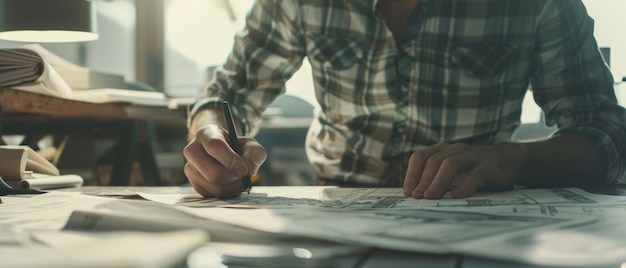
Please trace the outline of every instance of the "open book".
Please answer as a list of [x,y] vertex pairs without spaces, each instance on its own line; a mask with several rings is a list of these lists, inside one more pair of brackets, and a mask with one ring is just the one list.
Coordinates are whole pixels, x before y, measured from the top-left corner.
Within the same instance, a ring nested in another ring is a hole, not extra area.
[[96,103],[113,102],[127,102],[136,104],[149,105],[167,106],[167,97],[161,92],[154,91],[151,87],[138,83],[129,83],[124,80],[123,76],[94,71],[85,67],[79,66],[61,58],[39,45],[27,45],[19,48],[7,49],[0,49],[0,88],[11,88],[80,101]]
[[66,175],[61,175],[59,171],[54,165],[27,146],[20,146],[4,145],[0,147],[0,193],[38,192],[44,190],[71,187],[77,187],[83,185],[83,178],[77,175],[72,174]]

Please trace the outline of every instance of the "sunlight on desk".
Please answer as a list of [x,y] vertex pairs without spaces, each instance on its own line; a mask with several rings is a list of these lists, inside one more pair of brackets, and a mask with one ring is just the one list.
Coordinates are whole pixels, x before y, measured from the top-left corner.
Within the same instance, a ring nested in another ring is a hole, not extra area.
[[201,198],[189,187],[88,187],[60,190],[34,196],[3,196],[1,229],[8,230],[1,237],[0,253],[12,253],[3,257],[3,264],[11,264],[15,267],[47,265],[89,267],[98,264],[132,267],[203,267],[217,265],[248,265],[257,266],[287,263],[299,266],[352,267],[457,267],[461,264],[465,267],[618,267],[626,258],[626,235],[621,225],[626,219],[625,197],[595,194],[574,188],[556,189],[531,189],[497,193],[484,192],[465,199],[418,200],[404,197],[400,188],[260,187],[252,188],[251,194],[228,200]]

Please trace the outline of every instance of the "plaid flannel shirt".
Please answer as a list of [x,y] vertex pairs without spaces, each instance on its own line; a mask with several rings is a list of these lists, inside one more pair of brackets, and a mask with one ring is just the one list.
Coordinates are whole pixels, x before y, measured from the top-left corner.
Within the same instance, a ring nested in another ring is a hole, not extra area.
[[253,135],[259,126],[261,114],[275,98],[284,92],[285,82],[297,71],[306,56],[311,64],[315,90],[320,107],[310,128],[306,143],[307,155],[320,177],[346,184],[381,186],[401,186],[411,152],[440,141],[491,144],[510,140],[520,121],[522,100],[529,87],[533,90],[535,100],[545,113],[547,124],[559,126],[558,132],[578,133],[589,137],[599,149],[605,172],[603,182],[618,182],[626,171],[626,110],[617,104],[613,86],[614,80],[600,53],[593,35],[593,23],[580,0],[423,0],[408,21],[401,46],[397,47],[385,23],[374,15],[376,0],[258,0],[248,14],[246,28],[236,35],[233,51],[206,88],[206,98],[199,100],[190,112],[190,119],[201,108],[228,98],[248,135]]

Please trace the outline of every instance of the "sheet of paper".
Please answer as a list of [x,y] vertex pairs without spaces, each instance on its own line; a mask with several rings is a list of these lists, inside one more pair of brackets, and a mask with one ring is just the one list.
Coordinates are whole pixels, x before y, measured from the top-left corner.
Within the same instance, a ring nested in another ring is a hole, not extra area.
[[470,255],[484,257],[491,259],[512,260],[550,267],[558,266],[565,267],[619,267],[626,259],[626,229],[623,225],[626,218],[622,217],[620,220],[604,218],[588,222],[568,228],[552,229],[539,229],[529,233],[506,236],[494,236],[461,245],[456,250]]
[[[263,231],[324,239],[337,242],[398,250],[433,253],[461,253],[476,256],[517,261],[542,265],[564,265],[570,267],[583,267],[618,263],[626,258],[626,227],[622,231],[619,223],[626,219],[626,197],[591,194],[577,188],[523,190],[495,193],[480,193],[464,199],[419,200],[404,197],[400,189],[313,187],[255,187],[251,194],[228,200],[207,199],[194,195],[163,195],[139,194],[145,198],[173,205],[178,209],[205,218]],[[589,246],[585,241],[594,241],[593,246]],[[569,244],[571,249],[563,248]]]
[[72,213],[63,229],[73,231],[131,231],[154,232],[165,232],[189,229],[198,229],[203,230],[211,235],[211,241],[263,244],[264,243],[272,244],[279,243],[285,240],[294,239],[291,236],[272,234],[252,229],[243,228],[222,222],[201,218],[179,211],[177,216],[175,216],[167,210],[150,208],[147,208],[143,211],[134,209],[114,211],[108,211],[100,209],[91,211],[81,210],[77,210]]
[[[255,187],[250,195],[244,194],[239,198],[224,200],[199,198],[189,187],[169,190],[137,188],[131,191],[124,190],[123,196],[136,194],[159,202],[148,202],[141,200],[118,200],[65,192],[53,192],[28,198],[2,197],[0,221],[0,252],[41,248],[44,241],[46,245],[69,246],[55,235],[42,236],[37,234],[57,231],[71,222],[83,224],[78,230],[124,230],[130,226],[140,229],[148,223],[155,228],[175,228],[161,231],[172,231],[189,228],[199,228],[208,233],[217,232],[225,242],[237,227],[219,229],[219,224],[247,227],[240,230],[253,230],[293,237],[312,238],[359,246],[428,253],[458,253],[467,255],[542,265],[558,265],[568,267],[587,267],[617,263],[626,260],[626,229],[622,226],[626,219],[626,197],[597,195],[577,189],[525,190],[497,193],[480,193],[466,199],[418,200],[404,197],[399,189],[315,187]],[[75,221],[66,221],[71,215],[85,216]],[[108,219],[105,213],[116,213]],[[267,236],[279,243],[285,241]],[[83,238],[74,240],[78,244]]]
[[177,206],[181,210],[209,219],[225,222],[249,228],[272,232],[322,239],[343,243],[396,250],[433,253],[456,253],[542,265],[556,265],[570,267],[588,267],[620,263],[626,259],[626,231],[623,225],[625,214],[613,219],[562,212],[558,216],[529,212],[506,212],[505,207],[499,207],[497,211],[484,208],[443,208],[344,210],[311,208],[307,209],[275,209],[196,208]]
[[194,207],[235,207],[278,208],[299,207],[349,209],[391,208],[462,207],[480,207],[487,206],[553,204],[569,205],[588,204],[626,204],[626,196],[612,196],[592,194],[576,188],[552,189],[533,189],[502,192],[494,192],[476,193],[469,198],[453,199],[447,194],[442,199],[432,200],[408,198],[404,196],[401,188],[350,188],[298,186],[268,187],[253,187],[250,194],[243,194],[236,198],[228,199],[202,198],[199,194],[163,193],[139,193],[143,198],[167,204]]
[[[497,236],[488,238],[463,245],[459,250],[475,256],[487,257],[491,259],[514,260],[545,266],[582,267],[620,267],[621,262],[626,262],[626,229],[623,224],[626,220],[626,204],[616,203],[601,204],[596,202],[591,204],[569,205],[520,205],[474,208],[468,208],[464,210],[473,210],[501,215],[514,215],[552,218],[564,216],[590,220],[585,223],[568,228],[548,229],[541,228],[528,233],[505,237]],[[455,208],[439,208],[447,211]]]
[[0,248],[3,267],[136,267],[140,268],[165,267],[174,267],[181,263],[190,252],[207,241],[206,232],[199,230],[186,230],[181,231],[162,233],[127,232],[99,233],[55,232],[43,232],[32,234],[35,238],[51,246],[49,247],[38,247],[25,250],[17,248]]
[[86,195],[104,197],[127,199],[140,198],[139,193],[160,194],[170,194],[189,195],[195,193],[195,191],[192,187],[188,186],[131,186],[130,187],[124,186],[83,186],[79,188],[69,188],[50,190],[52,192],[69,192],[80,193]]
[[434,253],[451,253],[458,244],[491,236],[526,231],[536,228],[555,228],[586,222],[590,220],[573,217],[543,217],[504,215],[459,210],[407,209],[345,210],[310,209],[244,209],[222,208],[191,208],[182,206],[178,208],[201,217],[274,233],[284,233],[331,240],[331,241],[353,243],[392,249]]
[[76,209],[92,209],[99,204],[111,201],[110,199],[88,196],[77,193],[65,193],[59,192],[41,194],[30,197],[22,197],[2,196],[3,204],[0,204],[0,240],[3,245],[28,247],[34,243],[29,236],[35,232],[60,230],[65,224],[72,211]]

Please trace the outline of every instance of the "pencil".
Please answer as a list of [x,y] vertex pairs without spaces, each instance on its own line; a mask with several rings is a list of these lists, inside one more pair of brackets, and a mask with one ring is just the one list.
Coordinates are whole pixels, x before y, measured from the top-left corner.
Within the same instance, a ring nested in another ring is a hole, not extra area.
[[[232,115],[231,109],[228,101],[223,101],[223,111],[228,130],[229,138],[229,143],[231,147],[238,155],[243,156],[241,147],[238,142],[238,136],[235,128],[235,124],[234,119]],[[243,185],[245,191],[249,194],[252,186],[250,176],[246,175],[247,176],[241,177]]]

